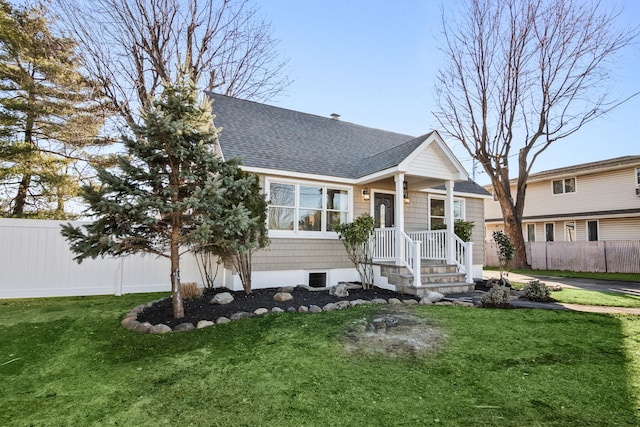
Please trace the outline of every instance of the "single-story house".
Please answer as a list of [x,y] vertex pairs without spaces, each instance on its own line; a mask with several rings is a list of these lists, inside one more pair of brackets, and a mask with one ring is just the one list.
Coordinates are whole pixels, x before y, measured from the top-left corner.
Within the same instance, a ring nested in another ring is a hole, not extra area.
[[[367,211],[375,220],[375,285],[415,293],[430,289],[453,292],[471,289],[474,278],[481,277],[484,258],[484,201],[491,194],[470,180],[464,168],[436,131],[417,137],[366,127],[340,120],[337,116],[323,117],[217,94],[209,94],[213,101],[214,125],[221,129],[219,137],[219,154],[226,159],[240,157],[244,170],[258,174],[268,202],[268,228],[271,245],[253,255],[253,288],[305,284],[327,287],[341,281],[356,281],[359,277],[334,229],[335,224],[349,222]],[[475,224],[471,243],[463,242],[447,230],[434,230],[438,225],[447,224],[452,231],[455,219],[471,221]],[[223,284],[232,289],[241,289],[240,277],[226,264]]]

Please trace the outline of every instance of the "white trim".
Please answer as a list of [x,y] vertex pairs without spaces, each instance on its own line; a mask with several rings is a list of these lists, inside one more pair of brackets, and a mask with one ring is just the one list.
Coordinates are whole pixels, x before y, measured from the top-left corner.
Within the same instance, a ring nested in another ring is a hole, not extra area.
[[634,168],[634,175],[635,173],[634,180],[636,181],[635,185],[640,186],[640,166],[638,166]]
[[358,184],[358,180],[350,178],[345,178],[339,177],[297,172],[277,169],[270,169],[241,165],[240,167],[245,171],[267,176],[267,175],[277,177],[286,177],[282,179],[301,180],[307,180],[313,182],[317,182],[338,183],[345,186]]
[[[296,214],[294,221],[294,230],[268,230],[268,236],[271,238],[294,238],[317,239],[329,239],[334,240],[339,238],[337,232],[323,230],[321,231],[303,231],[297,230],[298,213],[300,208],[300,186],[313,186],[323,188],[322,205],[320,209],[323,213],[327,212],[326,205],[326,190],[327,188],[347,191],[347,222],[353,221],[353,214],[354,206],[353,202],[354,192],[352,186],[347,186],[329,182],[301,180],[290,179],[277,177],[264,176],[264,190],[266,199],[270,201],[270,187],[271,183],[277,183],[294,185],[294,193],[295,199],[294,206],[290,208],[295,210]],[[322,228],[326,227],[326,222],[325,215],[322,215]],[[267,229],[269,219],[267,214]]]
[[[296,286],[301,284],[308,285],[308,274],[311,272],[323,272],[327,273],[326,283],[327,287],[336,285],[340,282],[359,281],[360,279],[356,269],[352,267],[350,268],[337,268],[322,270],[308,269],[283,270],[265,271],[252,271],[252,289],[275,288],[285,286]],[[239,274],[229,274],[229,278],[226,283],[226,287],[233,291],[239,291],[243,289]]]
[[[494,198],[492,194],[487,195],[483,195],[475,193],[453,191],[454,197],[465,198],[476,198],[480,199],[493,200]],[[426,193],[446,195],[446,190],[432,189],[421,189],[423,190],[418,190],[419,192]]]
[[466,180],[470,179],[466,170],[444,141],[440,136],[437,131],[433,131],[425,140],[422,144],[411,153],[399,164],[398,169],[401,171],[406,172],[410,163],[423,151],[432,143],[436,143],[445,155],[453,167],[457,170],[457,174],[452,174],[456,177],[451,177],[455,180]]
[[[570,176],[572,177],[567,177],[556,179],[550,181],[551,187],[551,192],[552,196],[559,196],[563,195],[576,194],[578,191],[578,181],[576,176]],[[571,192],[567,192],[566,189],[566,182],[564,182],[568,179],[573,179],[574,181],[574,190]],[[560,193],[555,193],[554,190],[554,182],[556,182],[558,181],[562,182],[562,190],[564,190]]]
[[[427,225],[430,231],[432,229],[431,224],[431,200],[443,200],[445,203],[445,216],[443,217],[446,225],[446,218],[447,220],[446,211],[446,197],[442,197],[438,195],[429,194],[427,200]],[[466,220],[466,201],[464,198],[456,197],[454,195],[453,202],[461,202],[462,206],[461,205],[462,213],[462,218],[453,218],[454,222],[458,219]]]

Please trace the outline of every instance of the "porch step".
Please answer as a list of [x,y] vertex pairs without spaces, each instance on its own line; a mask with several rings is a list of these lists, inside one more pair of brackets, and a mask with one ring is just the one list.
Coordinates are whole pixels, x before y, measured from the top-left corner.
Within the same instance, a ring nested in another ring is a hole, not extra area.
[[465,283],[466,274],[458,271],[457,265],[450,265],[440,261],[426,260],[422,260],[421,265],[421,286],[413,286],[414,278],[405,266],[399,266],[389,263],[379,263],[381,270],[381,274],[387,278],[388,282],[396,287],[396,291],[403,293],[420,296],[429,291],[439,292],[446,295],[447,294],[469,292],[474,290],[475,285]]
[[[438,274],[457,273],[457,266],[443,263],[443,262],[427,260],[421,260],[421,274]],[[410,274],[407,268],[403,266],[397,266],[393,264],[380,263],[381,270],[381,274],[387,276],[393,274]]]

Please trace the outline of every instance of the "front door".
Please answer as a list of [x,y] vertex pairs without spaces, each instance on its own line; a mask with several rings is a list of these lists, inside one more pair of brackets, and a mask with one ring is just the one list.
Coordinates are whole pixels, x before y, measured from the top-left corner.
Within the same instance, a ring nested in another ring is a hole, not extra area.
[[394,227],[394,194],[376,193],[374,195],[374,213],[375,227],[379,228]]

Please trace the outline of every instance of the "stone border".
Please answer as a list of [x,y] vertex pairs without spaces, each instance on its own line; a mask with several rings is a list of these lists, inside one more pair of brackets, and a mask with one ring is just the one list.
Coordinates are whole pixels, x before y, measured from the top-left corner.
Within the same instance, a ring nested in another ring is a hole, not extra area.
[[[193,330],[231,322],[231,321],[273,313],[280,313],[285,311],[278,307],[274,307],[270,310],[266,308],[259,308],[251,312],[239,312],[235,313],[229,317],[218,317],[215,322],[208,320],[201,320],[195,325],[192,323],[180,323],[172,329],[169,325],[161,324],[153,325],[148,322],[139,322],[137,318],[138,314],[143,310],[167,298],[162,298],[135,307],[127,313],[121,323],[124,328],[144,334],[159,334],[173,332],[180,332]],[[453,305],[469,307],[474,307],[473,303],[458,300],[450,301],[445,300],[442,298],[435,302],[431,299],[427,297],[423,297],[419,302],[417,299],[411,299],[401,300],[397,298],[390,298],[387,300],[383,298],[376,298],[369,300],[360,299],[352,300],[343,300],[333,303],[328,303],[322,307],[316,305],[293,307],[288,308],[286,312],[311,313],[327,312],[365,304],[375,304],[382,305],[386,304],[395,305]]]

